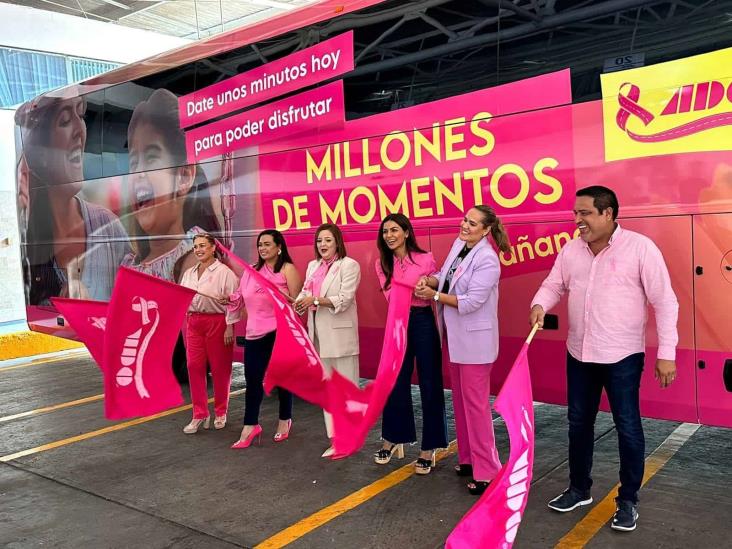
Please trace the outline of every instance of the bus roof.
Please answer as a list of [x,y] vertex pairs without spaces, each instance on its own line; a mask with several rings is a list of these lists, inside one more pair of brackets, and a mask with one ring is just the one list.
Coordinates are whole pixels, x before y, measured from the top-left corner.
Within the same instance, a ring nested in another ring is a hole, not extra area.
[[140,61],[128,64],[86,80],[47,92],[41,95],[50,97],[67,98],[82,95],[163,71],[188,63],[267,39],[335,17],[343,15],[384,2],[386,0],[358,0],[347,2],[340,0],[322,0],[262,21],[239,27],[181,47],[161,53]]

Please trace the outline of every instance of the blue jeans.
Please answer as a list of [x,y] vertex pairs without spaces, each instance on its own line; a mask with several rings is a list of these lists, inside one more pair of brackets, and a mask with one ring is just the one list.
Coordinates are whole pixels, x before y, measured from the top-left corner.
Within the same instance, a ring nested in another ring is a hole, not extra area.
[[567,360],[570,486],[583,494],[588,494],[592,485],[591,473],[593,458],[595,420],[598,412],[602,389],[606,391],[618,436],[620,463],[620,484],[618,499],[637,503],[644,472],[644,462],[645,442],[639,407],[639,390],[644,361],[644,353],[633,354],[616,363],[608,364],[591,363],[578,361],[568,353]]
[[382,438],[394,444],[415,442],[416,434],[411,392],[411,378],[416,363],[423,413],[423,428],[421,449],[425,451],[447,447],[447,436],[441,351],[438,333],[432,307],[412,307],[407,330],[407,346],[403,362],[394,387],[383,410]]
[[[257,425],[259,421],[259,411],[264,397],[263,380],[274,347],[276,332],[273,331],[258,339],[246,339],[244,350],[244,364],[246,384],[244,425]],[[279,420],[287,420],[292,418],[293,397],[291,393],[277,386],[279,405]]]

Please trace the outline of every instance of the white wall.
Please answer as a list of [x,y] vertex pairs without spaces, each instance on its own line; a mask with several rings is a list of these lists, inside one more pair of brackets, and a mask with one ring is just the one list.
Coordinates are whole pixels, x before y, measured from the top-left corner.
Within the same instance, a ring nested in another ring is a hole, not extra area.
[[14,111],[0,110],[0,132],[2,147],[0,151],[0,333],[4,333],[3,326],[16,321],[25,319],[25,305],[23,292],[18,227],[16,207],[15,174],[15,155],[13,142],[14,122]]
[[10,4],[2,3],[0,7],[0,46],[4,46],[124,63],[128,63],[146,58],[161,52],[179,47],[191,41],[184,39],[78,17]]
[[[0,46],[46,52],[123,63],[131,63],[186,44],[187,40],[71,16],[2,3],[0,7]],[[0,333],[21,329],[25,320],[25,303],[23,290],[16,205],[14,126],[14,110],[0,110]],[[10,246],[3,244],[7,238]]]

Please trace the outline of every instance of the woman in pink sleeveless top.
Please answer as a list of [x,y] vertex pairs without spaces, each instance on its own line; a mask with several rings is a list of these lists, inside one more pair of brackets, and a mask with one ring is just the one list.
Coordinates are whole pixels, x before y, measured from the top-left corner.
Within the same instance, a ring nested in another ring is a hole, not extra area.
[[[229,311],[236,311],[246,307],[247,317],[244,356],[246,384],[244,426],[239,440],[231,447],[236,449],[247,448],[253,440],[261,438],[262,427],[259,423],[259,411],[264,396],[263,380],[274,346],[276,330],[276,320],[271,300],[257,282],[245,272],[240,281],[238,289],[229,298]],[[278,230],[265,230],[260,233],[257,239],[258,261],[253,267],[286,294],[293,298],[298,295],[302,287],[302,281],[291,260],[283,235]],[[288,439],[292,423],[292,394],[278,387],[279,409],[279,421],[274,438],[275,443]]]

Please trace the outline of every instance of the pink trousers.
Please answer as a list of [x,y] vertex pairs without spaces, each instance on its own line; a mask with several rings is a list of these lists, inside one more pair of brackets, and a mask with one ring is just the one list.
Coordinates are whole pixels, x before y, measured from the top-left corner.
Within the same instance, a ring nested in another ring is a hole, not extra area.
[[215,416],[223,416],[227,414],[232,370],[233,345],[224,345],[224,334],[226,327],[225,314],[207,314],[191,313],[187,318],[185,339],[190,390],[194,419],[203,419],[209,416],[207,385],[207,361],[210,366],[213,381]]
[[495,443],[494,431],[489,399],[490,391],[490,375],[493,364],[459,364],[449,361],[453,405],[457,436],[459,464],[472,464],[474,480],[489,481],[493,479],[500,469],[501,465]]

